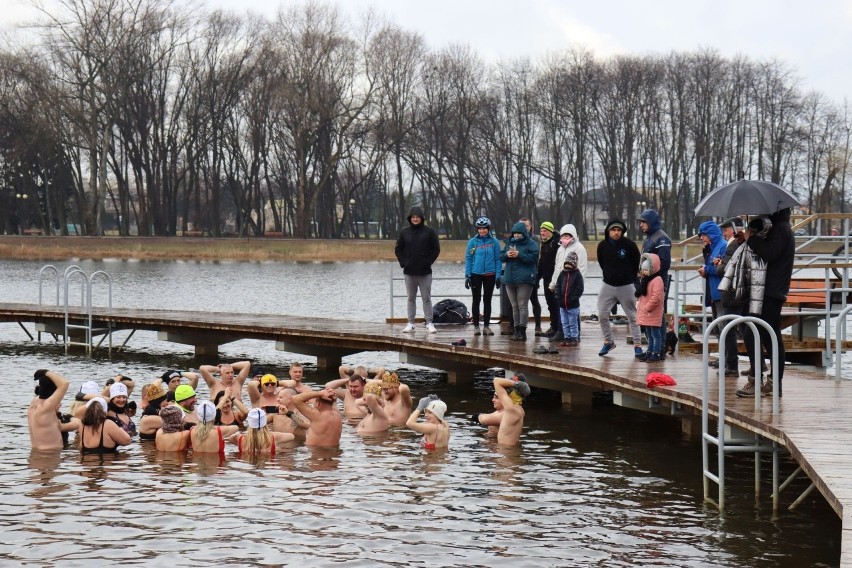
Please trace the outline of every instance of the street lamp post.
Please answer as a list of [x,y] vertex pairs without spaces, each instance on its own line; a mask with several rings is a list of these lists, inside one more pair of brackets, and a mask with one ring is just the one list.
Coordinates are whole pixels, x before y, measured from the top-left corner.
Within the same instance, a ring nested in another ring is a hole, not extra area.
[[356,201],[353,197],[349,201],[349,211],[350,233],[350,238],[357,238],[358,235],[357,224],[355,221],[354,214]]
[[22,216],[18,214],[18,212],[22,206],[25,212],[27,200],[29,196],[25,193],[16,193],[16,201],[22,200],[20,205],[16,204],[15,213],[17,226],[18,230],[18,235],[23,234],[23,229],[20,219]]
[[[640,214],[645,210],[647,203],[646,201],[637,201],[636,204],[638,211],[639,209],[639,214]],[[637,240],[642,238],[642,233],[640,229],[638,227],[638,223],[637,223],[636,227],[637,233],[637,237],[636,235]]]

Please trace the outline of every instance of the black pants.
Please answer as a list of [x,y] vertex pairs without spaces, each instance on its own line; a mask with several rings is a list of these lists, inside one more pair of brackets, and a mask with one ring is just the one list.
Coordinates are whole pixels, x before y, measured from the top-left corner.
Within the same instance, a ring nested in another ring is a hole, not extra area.
[[[780,329],[783,300],[771,298],[764,298],[761,313],[758,317],[767,323],[776,334],[778,345],[778,369],[773,369],[778,382],[778,390],[780,395],[784,370],[784,364],[786,355]],[[760,363],[756,363],[755,358],[753,335],[748,325],[744,323],[743,336],[751,367],[757,375],[760,371],[763,360],[762,352],[760,356]],[[758,332],[762,348],[768,353],[771,361],[772,357],[772,347],[770,333],[759,325]]]
[[471,277],[472,306],[473,324],[478,326],[480,319],[480,302],[483,296],[484,291],[483,314],[483,322],[486,327],[490,322],[492,297],[497,275],[486,275],[472,274]]
[[535,286],[530,297],[534,319],[535,324],[535,328],[538,329],[541,327],[541,315],[542,311],[540,302],[538,296],[538,291],[539,281],[537,281]]
[[502,284],[500,291],[500,309],[501,321],[505,320],[509,325],[510,329],[514,328],[513,311],[511,303],[506,292],[506,285]]
[[545,282],[544,291],[545,302],[548,308],[551,323],[550,324],[551,329],[557,330],[557,331],[562,329],[560,319],[560,310],[555,296],[555,292],[551,291]]

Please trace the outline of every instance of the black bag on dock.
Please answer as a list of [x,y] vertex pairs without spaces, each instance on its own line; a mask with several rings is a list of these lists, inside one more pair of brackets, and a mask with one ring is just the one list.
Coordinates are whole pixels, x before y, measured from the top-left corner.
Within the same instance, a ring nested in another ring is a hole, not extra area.
[[469,316],[468,308],[460,301],[452,299],[444,299],[433,306],[433,323],[438,324],[462,324],[467,323]]

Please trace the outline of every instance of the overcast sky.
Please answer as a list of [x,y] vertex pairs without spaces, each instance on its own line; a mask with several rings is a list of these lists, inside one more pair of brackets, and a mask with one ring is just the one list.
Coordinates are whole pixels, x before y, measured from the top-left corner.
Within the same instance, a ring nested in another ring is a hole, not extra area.
[[[601,56],[617,54],[660,54],[711,47],[728,56],[743,54],[753,58],[778,58],[791,64],[800,76],[803,88],[821,91],[837,102],[852,96],[852,0],[818,0],[810,2],[786,0],[408,0],[338,0],[335,4],[354,19],[370,6],[405,29],[419,31],[432,48],[440,48],[451,43],[470,44],[486,61],[523,56],[534,57],[571,46],[584,46]],[[272,16],[281,7],[294,5],[290,0],[198,0],[212,7],[242,12],[248,8]],[[24,18],[26,0],[0,0],[0,21],[6,23]]]

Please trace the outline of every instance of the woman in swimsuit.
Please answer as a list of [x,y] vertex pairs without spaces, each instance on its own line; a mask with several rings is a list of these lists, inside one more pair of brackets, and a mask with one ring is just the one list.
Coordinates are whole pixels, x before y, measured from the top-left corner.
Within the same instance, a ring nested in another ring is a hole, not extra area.
[[157,382],[147,386],[146,394],[147,404],[143,409],[142,416],[140,420],[139,431],[140,440],[154,440],[156,436],[156,431],[162,428],[163,422],[159,415],[161,408],[164,408],[168,403],[166,390],[163,388],[162,383]]
[[156,432],[155,443],[158,451],[178,452],[186,450],[189,446],[190,431],[183,429],[183,411],[175,405],[168,405],[160,411],[160,417],[162,421],[162,427]]
[[[424,434],[422,444],[425,449],[447,448],[450,435],[449,426],[443,418],[447,409],[446,404],[434,395],[421,398],[418,405],[411,414],[406,423],[406,427],[413,430]],[[419,424],[418,419],[420,413],[425,411],[425,422]]]
[[199,419],[199,423],[190,429],[190,446],[194,453],[224,453],[225,443],[225,438],[234,434],[240,429],[236,425],[222,426],[215,426],[214,421],[217,414],[216,408],[211,401],[204,401],[197,406],[196,409]]
[[214,424],[218,426],[228,426],[233,425],[239,428],[243,428],[243,422],[248,414],[248,410],[242,402],[242,401],[232,395],[230,386],[227,389],[221,390],[216,395],[213,402],[215,404],[216,414]]
[[228,438],[230,442],[237,445],[240,453],[251,454],[266,454],[274,456],[277,444],[281,444],[294,440],[294,435],[290,433],[272,432],[267,428],[267,415],[261,408],[254,408],[249,411],[247,418],[247,429],[244,435],[238,432]]
[[110,399],[108,405],[108,416],[116,421],[119,426],[132,437],[136,434],[136,427],[131,417],[127,415],[128,388],[123,382],[116,382],[109,386],[109,393]]
[[107,402],[101,396],[87,401],[86,410],[82,421],[82,425],[78,431],[78,436],[80,440],[81,454],[102,454],[115,453],[118,446],[130,444],[131,440],[130,435],[122,429],[112,420],[107,420]]

